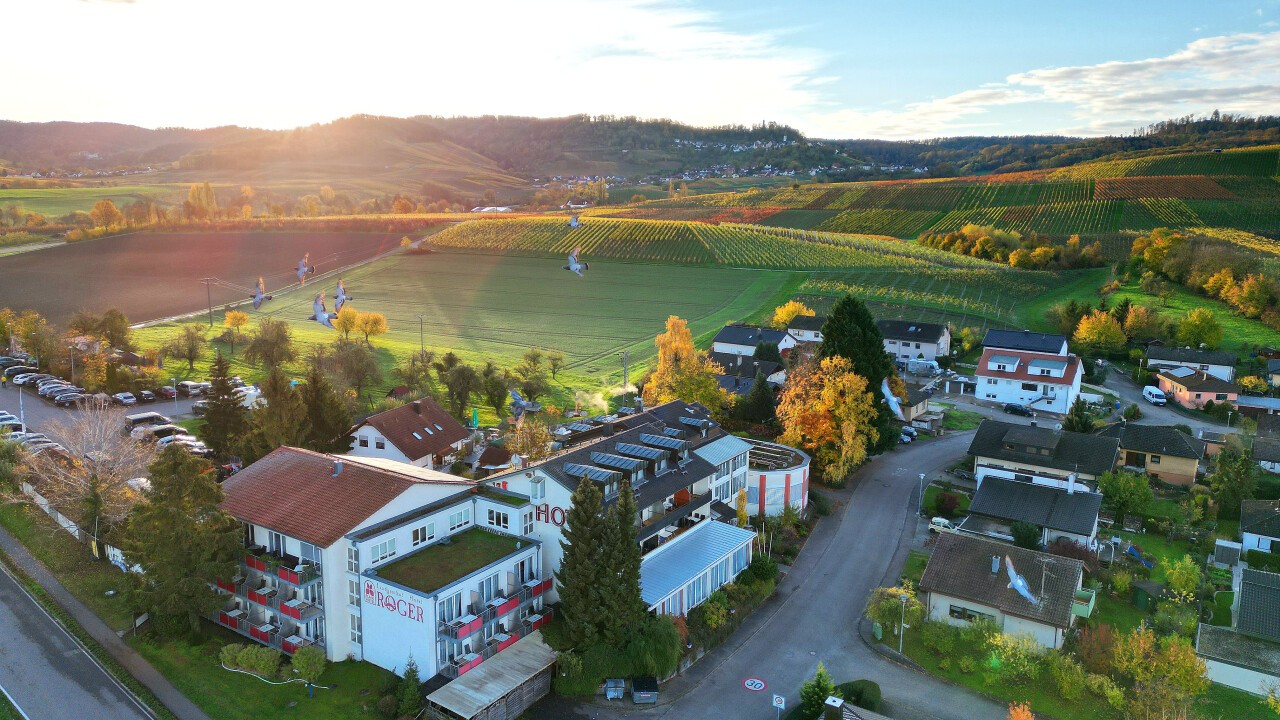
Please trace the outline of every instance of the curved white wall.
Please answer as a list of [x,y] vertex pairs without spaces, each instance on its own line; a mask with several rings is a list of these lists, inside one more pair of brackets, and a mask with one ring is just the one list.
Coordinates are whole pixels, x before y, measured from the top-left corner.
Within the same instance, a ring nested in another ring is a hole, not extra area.
[[747,509],[753,517],[762,513],[767,516],[780,515],[788,504],[801,511],[807,507],[810,463],[810,458],[804,453],[788,446],[758,441],[751,441],[756,445],[775,448],[794,453],[800,461],[796,464],[782,469],[768,470],[748,466],[746,484],[748,498]]

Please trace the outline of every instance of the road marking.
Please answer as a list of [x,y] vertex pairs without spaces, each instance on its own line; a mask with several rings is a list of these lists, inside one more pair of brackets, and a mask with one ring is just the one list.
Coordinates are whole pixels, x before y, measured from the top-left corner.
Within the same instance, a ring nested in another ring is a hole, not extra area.
[[2,693],[8,701],[24,720],[32,720],[16,701],[10,693],[0,684],[0,693]]
[[744,688],[753,692],[760,692],[766,689],[767,685],[765,681],[761,679],[752,677],[744,680],[743,683]]

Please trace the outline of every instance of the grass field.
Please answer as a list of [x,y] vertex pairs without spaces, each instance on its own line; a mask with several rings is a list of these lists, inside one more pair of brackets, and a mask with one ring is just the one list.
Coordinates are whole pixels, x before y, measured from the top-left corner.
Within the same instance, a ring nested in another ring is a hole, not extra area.
[[1172,293],[1167,304],[1162,304],[1160,300],[1142,293],[1135,283],[1129,283],[1110,296],[1111,305],[1116,304],[1127,298],[1134,303],[1151,304],[1159,315],[1179,320],[1195,308],[1206,308],[1212,312],[1223,329],[1222,349],[1238,351],[1255,345],[1274,345],[1277,341],[1278,333],[1257,320],[1246,318],[1233,314],[1225,304],[1219,301],[1194,294],[1183,286],[1170,284]]
[[40,213],[52,219],[78,210],[88,212],[99,199],[110,199],[118,206],[123,206],[145,197],[164,205],[179,203],[186,197],[189,185],[139,184],[96,187],[12,189],[0,187],[0,209],[14,203],[20,205],[26,210]]

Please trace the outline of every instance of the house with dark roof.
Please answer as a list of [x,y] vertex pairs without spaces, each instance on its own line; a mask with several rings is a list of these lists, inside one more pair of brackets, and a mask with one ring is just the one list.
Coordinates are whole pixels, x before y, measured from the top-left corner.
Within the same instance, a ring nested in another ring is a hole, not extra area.
[[1237,410],[1243,415],[1257,420],[1269,416],[1280,415],[1280,398],[1272,397],[1239,396],[1234,399]]
[[1204,372],[1226,382],[1234,381],[1237,356],[1233,353],[1225,351],[1203,350],[1184,347],[1152,346],[1147,351],[1147,365],[1153,372],[1180,367]]
[[1161,426],[1126,423],[1122,421],[1095,430],[1096,435],[1119,439],[1120,453],[1116,460],[1117,466],[1140,470],[1163,482],[1181,485],[1193,484],[1201,469],[1200,464],[1206,456],[1207,443],[1203,440],[1195,438],[1171,426]]
[[472,433],[430,397],[424,397],[396,408],[371,415],[358,422],[349,432],[352,438],[351,456],[382,458],[433,469],[447,468],[469,452]]
[[1196,638],[1197,654],[1205,660],[1207,675],[1211,680],[1256,694],[1280,680],[1280,574],[1246,568],[1237,574],[1231,627],[1219,627],[1201,623]]
[[1157,373],[1156,377],[1159,389],[1168,397],[1184,407],[1200,408],[1207,402],[1212,401],[1216,403],[1228,402],[1234,404],[1239,397],[1239,388],[1233,384],[1205,372],[1184,367],[1179,367]]
[[1280,472],[1280,438],[1263,436],[1256,437],[1252,449],[1252,457],[1262,468],[1270,472]]
[[[600,489],[605,507],[614,505],[624,480],[632,486],[638,508],[636,537],[642,548],[642,595],[656,613],[685,614],[721,585],[731,581],[750,562],[753,531],[737,528],[731,508],[738,492],[745,489],[750,509],[772,506],[775,491],[779,505],[786,491],[795,507],[803,507],[807,499],[808,465],[794,469],[794,485],[776,485],[751,476],[750,457],[754,446],[722,429],[704,405],[673,401],[636,413],[574,420],[553,430],[558,452],[540,462],[487,478],[484,482],[530,497],[536,509],[528,532],[544,544],[544,566],[557,570],[563,557],[560,544],[572,494],[583,481],[594,483]],[[705,523],[718,523],[720,516],[734,525],[693,532]]]
[[1118,439],[1089,434],[1057,430],[1036,426],[1027,426],[987,419],[978,428],[967,452],[974,456],[974,473],[980,485],[988,476],[1058,487],[1065,489],[1073,482],[1096,488],[1097,477],[1114,468],[1119,448]]
[[1280,551],[1280,500],[1262,500],[1250,499],[1242,501],[1240,512],[1240,525],[1242,552],[1255,549],[1270,552]]
[[812,316],[798,315],[788,324],[787,331],[800,343],[820,343],[823,339],[822,330],[827,318],[823,316]]
[[[1081,588],[1083,566],[1080,560],[1033,551],[962,533],[944,533],[939,536],[919,586],[926,595],[925,602],[929,619],[954,625],[965,625],[979,619],[992,621],[1007,635],[1029,635],[1046,648],[1059,648],[1078,616],[1088,618],[1094,605],[1093,592]],[[1009,572],[1010,564],[1025,581],[1034,603],[1013,589]]]
[[1102,496],[1081,485],[1069,482],[1066,488],[1055,487],[988,476],[979,486],[972,499],[968,518],[961,524],[961,529],[1012,540],[1011,525],[1016,522],[1026,522],[1041,528],[1043,546],[1063,537],[1091,548],[1096,547],[1096,536]]
[[788,350],[797,344],[797,340],[786,331],[735,323],[723,327],[713,339],[712,352],[751,356],[762,341],[776,344],[781,352]]
[[1258,437],[1273,437],[1280,438],[1280,415],[1263,414],[1256,417]]
[[1266,370],[1266,377],[1268,384],[1272,387],[1280,387],[1280,359],[1271,359],[1267,361]]
[[1067,356],[1068,348],[1066,336],[1058,334],[1036,333],[1024,330],[1009,330],[989,329],[984,337],[982,345],[985,349],[1025,352],[1059,356]]
[[951,350],[951,334],[947,325],[932,323],[886,319],[875,321],[883,336],[885,351],[901,364],[913,359],[935,360],[939,357],[949,357]]
[[786,378],[786,371],[783,365],[773,361],[755,359],[751,356],[717,352],[708,353],[709,358],[723,369],[724,373],[717,376],[722,388],[734,395],[744,396],[749,392],[756,376],[762,374],[767,382],[771,383],[776,388],[782,385]]
[[1066,354],[1058,356],[1042,353],[989,347],[984,349],[975,371],[976,398],[1000,404],[1016,403],[1027,407],[1033,411],[1065,414],[1079,393],[1084,372],[1080,358]]

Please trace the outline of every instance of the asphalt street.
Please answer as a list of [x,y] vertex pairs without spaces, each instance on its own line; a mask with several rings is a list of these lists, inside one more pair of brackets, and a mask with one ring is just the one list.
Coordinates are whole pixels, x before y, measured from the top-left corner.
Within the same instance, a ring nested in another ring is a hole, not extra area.
[[[52,422],[58,420],[67,421],[76,410],[71,408],[60,408],[36,395],[34,390],[9,384],[0,391],[0,410],[9,412],[24,419],[29,429],[33,431],[42,431]],[[173,400],[161,400],[128,408],[128,413],[152,411],[161,413],[175,420],[191,417],[193,398],[178,398],[177,403]],[[22,395],[21,404],[19,399],[20,390]]]
[[137,705],[129,694],[103,669],[29,596],[7,572],[0,572],[0,684],[30,720],[85,720],[89,718],[116,720],[151,720],[152,716]]

